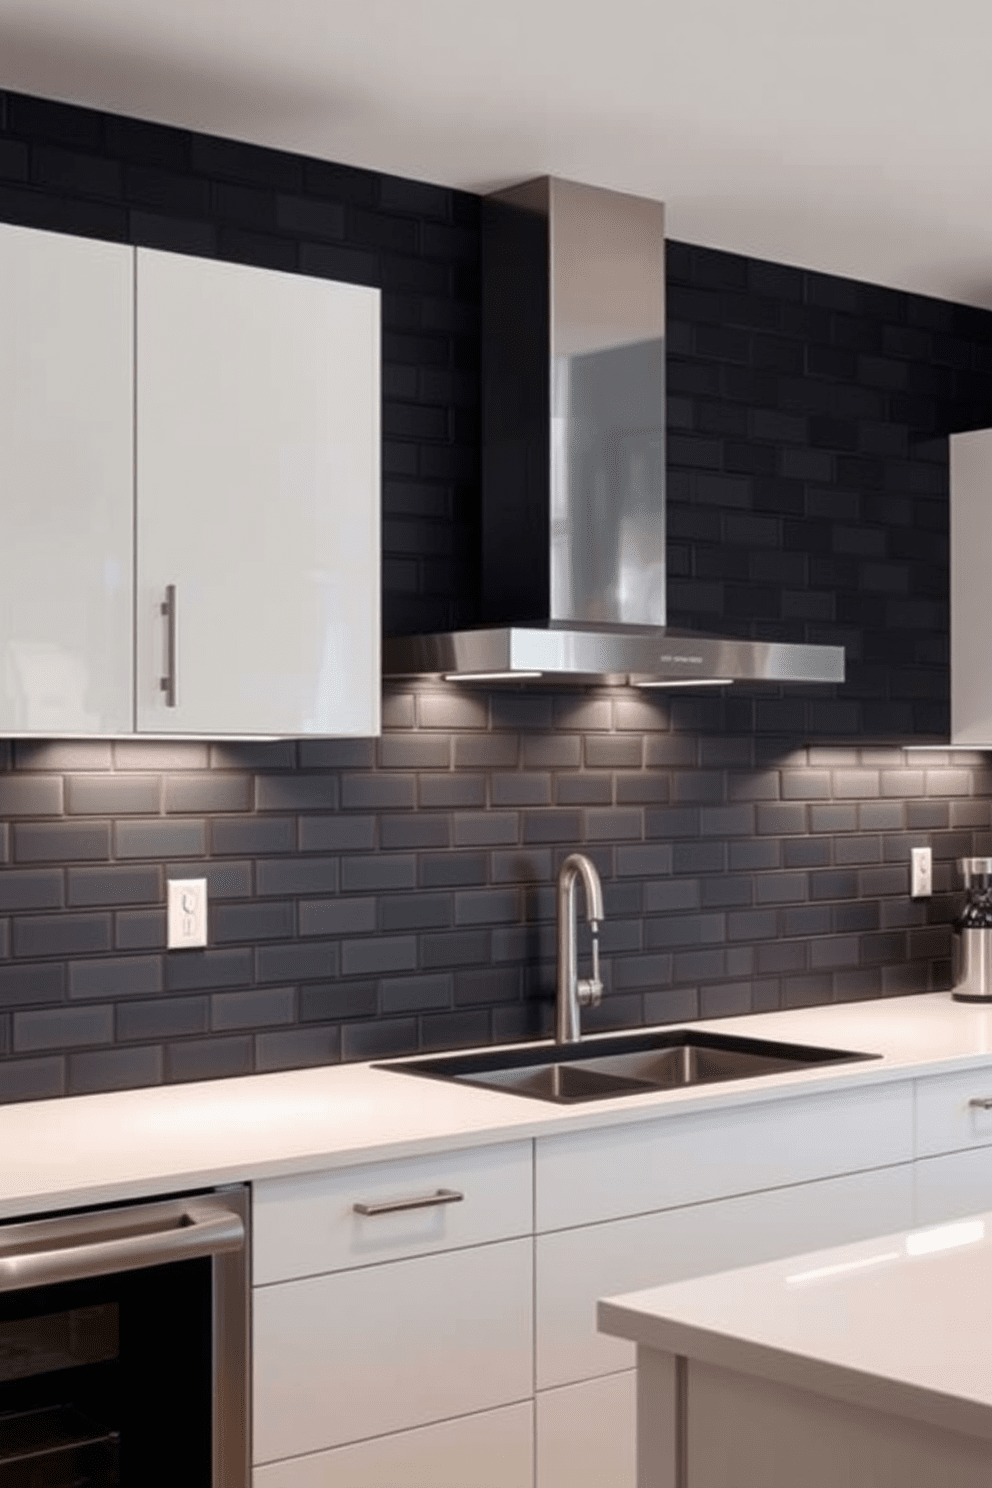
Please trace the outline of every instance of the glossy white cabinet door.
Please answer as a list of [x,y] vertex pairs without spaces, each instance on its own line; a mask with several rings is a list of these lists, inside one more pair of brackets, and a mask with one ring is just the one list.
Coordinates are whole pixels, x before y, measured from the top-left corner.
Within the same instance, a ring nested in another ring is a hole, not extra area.
[[[379,731],[380,658],[379,541],[379,292],[305,277],[139,249],[137,253],[137,731],[261,735],[372,735]],[[166,669],[168,622],[161,612],[168,586],[175,586],[175,707],[159,686]]]
[[253,1460],[259,1465],[504,1405],[531,1400],[533,1388],[532,1240],[521,1238],[256,1288],[253,1292]]
[[132,727],[133,261],[131,248],[3,225],[0,229],[0,510],[2,521],[0,555],[0,734],[83,735],[130,732]]
[[419,1488],[533,1488],[533,1404],[526,1402],[254,1468],[252,1478],[253,1488]]
[[536,1488],[636,1488],[636,1375],[634,1369],[559,1388],[538,1392],[536,1399]]

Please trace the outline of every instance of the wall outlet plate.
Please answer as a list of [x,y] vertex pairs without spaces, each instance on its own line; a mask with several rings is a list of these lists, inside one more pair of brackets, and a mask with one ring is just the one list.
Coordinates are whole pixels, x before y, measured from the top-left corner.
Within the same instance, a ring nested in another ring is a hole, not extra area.
[[207,943],[207,879],[168,880],[167,949],[204,947]]
[[911,896],[915,898],[932,896],[932,853],[930,847],[916,847],[911,850]]

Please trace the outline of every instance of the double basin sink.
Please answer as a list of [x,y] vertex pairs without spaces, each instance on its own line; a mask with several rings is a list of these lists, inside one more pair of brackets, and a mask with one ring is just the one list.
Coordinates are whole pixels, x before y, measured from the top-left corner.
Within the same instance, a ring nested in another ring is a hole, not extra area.
[[874,1058],[878,1055],[680,1029],[664,1029],[641,1034],[587,1038],[576,1044],[534,1046],[414,1059],[382,1064],[379,1068],[452,1081],[565,1104],[677,1089],[703,1084],[773,1075],[795,1070]]

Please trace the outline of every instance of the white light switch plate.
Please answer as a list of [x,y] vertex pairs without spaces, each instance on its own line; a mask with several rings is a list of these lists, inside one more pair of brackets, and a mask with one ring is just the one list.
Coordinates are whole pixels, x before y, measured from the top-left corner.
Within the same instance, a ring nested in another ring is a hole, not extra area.
[[932,896],[932,855],[930,847],[912,848],[911,859],[911,896],[915,898]]
[[184,880],[168,880],[167,949],[203,947],[207,944],[207,879],[201,878]]

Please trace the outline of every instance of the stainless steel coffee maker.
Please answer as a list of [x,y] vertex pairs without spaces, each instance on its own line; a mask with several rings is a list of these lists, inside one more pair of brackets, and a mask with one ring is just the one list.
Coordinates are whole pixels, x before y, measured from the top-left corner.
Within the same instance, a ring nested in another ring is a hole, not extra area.
[[972,857],[958,860],[968,895],[966,904],[954,927],[953,998],[968,1002],[992,1002],[992,858]]

